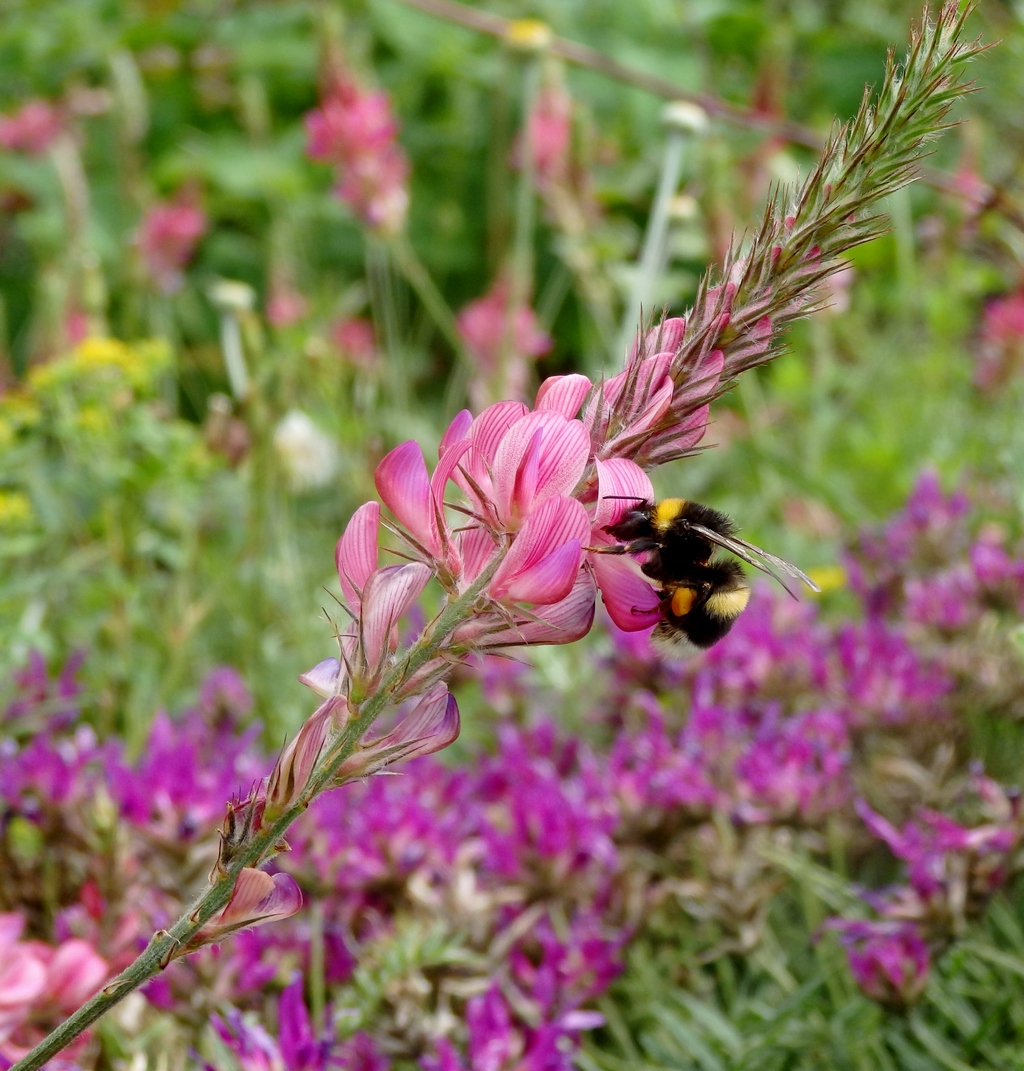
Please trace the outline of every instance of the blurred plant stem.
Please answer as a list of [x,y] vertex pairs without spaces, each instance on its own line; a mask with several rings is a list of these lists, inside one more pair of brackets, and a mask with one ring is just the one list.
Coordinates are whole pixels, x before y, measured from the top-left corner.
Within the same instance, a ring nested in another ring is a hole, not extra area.
[[638,331],[642,331],[645,304],[648,315],[652,315],[658,280],[666,265],[671,204],[685,171],[692,170],[696,141],[707,127],[707,119],[701,109],[684,101],[666,105],[663,119],[667,134],[655,198],[649,216],[641,252],[625,307],[618,342],[618,352],[627,353]]
[[516,324],[519,312],[531,302],[534,268],[534,234],[536,218],[536,164],[532,119],[541,83],[543,54],[539,47],[525,53],[521,78],[521,115],[519,151],[519,175],[516,188],[513,241],[510,265],[508,297],[499,355],[498,382],[505,381],[505,365],[516,358]]

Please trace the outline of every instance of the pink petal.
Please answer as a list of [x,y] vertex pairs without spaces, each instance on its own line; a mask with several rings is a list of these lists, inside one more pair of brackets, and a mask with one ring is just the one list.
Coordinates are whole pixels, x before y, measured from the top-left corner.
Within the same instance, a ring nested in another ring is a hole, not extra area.
[[[495,496],[500,516],[507,519],[515,515],[521,518],[529,514],[539,500],[555,495],[567,495],[573,490],[583,474],[590,455],[590,436],[582,421],[567,419],[555,411],[543,411],[528,414],[513,425],[501,440],[493,463]],[[538,429],[542,432],[536,475],[532,486],[520,488],[531,497],[525,500],[515,498],[520,471]]]
[[572,589],[566,598],[553,605],[539,608],[534,615],[537,620],[520,620],[515,628],[503,628],[482,639],[476,645],[482,650],[513,646],[563,644],[576,641],[586,635],[592,625],[595,607],[595,590],[593,580],[587,570],[581,568]]
[[495,598],[503,598],[516,578],[532,569],[565,543],[576,541],[582,545],[590,536],[590,524],[585,509],[576,499],[559,496],[544,500],[525,522],[493,578],[489,590]]
[[412,563],[405,565],[387,567],[376,572],[370,577],[364,589],[362,617],[362,634],[364,658],[368,669],[376,667],[390,642],[392,631],[399,620],[410,608],[422,592],[432,574],[431,569],[424,564]]
[[46,987],[47,977],[47,967],[33,952],[30,945],[15,945],[5,951],[3,958],[0,962],[0,1016],[7,1009],[30,1004],[40,996]]
[[290,917],[301,909],[303,902],[301,891],[292,876],[282,873],[272,875],[273,890],[254,907],[251,917],[251,923],[277,921]]
[[627,512],[643,504],[655,501],[653,487],[646,473],[632,461],[624,458],[614,458],[604,461],[597,459],[595,463],[598,480],[598,494],[593,525],[596,530],[618,523]]
[[652,352],[663,351],[675,352],[681,343],[685,332],[686,319],[678,317],[666,319],[655,325],[644,334],[642,348],[639,344],[639,331],[634,339],[626,364],[632,364],[637,356],[646,357]]
[[499,443],[509,428],[528,413],[529,409],[524,403],[512,401],[501,401],[486,408],[474,421],[470,433],[476,449],[485,461],[493,463]]
[[62,943],[55,951],[48,968],[46,995],[57,1006],[70,1011],[75,1010],[95,993],[106,979],[110,972],[107,964],[87,941],[79,939],[71,939]]
[[439,446],[439,457],[443,456],[448,447],[454,443],[468,436],[473,420],[472,414],[468,409],[464,409],[454,418],[442,437]]
[[23,931],[25,923],[25,919],[20,913],[14,912],[0,913],[0,953],[15,944]]
[[385,749],[401,748],[401,758],[409,758],[433,753],[446,747],[456,739],[460,730],[460,717],[455,697],[449,694],[444,684],[435,686],[389,734],[376,743]]
[[296,803],[299,799],[319,758],[334,721],[336,712],[346,708],[346,699],[340,696],[332,696],[310,716],[280,755],[267,782],[265,814],[272,820]]
[[341,664],[337,658],[329,658],[322,661],[305,673],[299,675],[298,680],[319,695],[325,697],[336,694],[338,681],[341,671]]
[[430,554],[438,556],[442,550],[430,490],[430,483],[422,451],[416,440],[409,440],[389,452],[377,466],[374,477],[375,484],[382,500],[422,547]]
[[662,616],[656,590],[642,576],[636,563],[627,556],[592,554],[589,558],[606,607],[614,623],[623,631],[632,632],[646,628],[660,620]]
[[358,609],[361,591],[369,575],[377,568],[380,507],[377,502],[368,502],[355,511],[336,547],[336,562],[340,583],[347,602],[354,611]]
[[592,388],[592,382],[585,376],[578,373],[560,376],[552,376],[542,382],[537,392],[535,404],[535,410],[554,410],[569,419],[576,417],[586,397]]
[[478,497],[473,489],[474,482],[489,500],[478,502],[479,508],[486,513],[492,493],[491,467],[499,443],[509,428],[530,410],[522,402],[504,401],[490,406],[474,420],[469,435],[474,447],[463,458],[459,468],[464,469],[470,480],[463,476],[461,471],[457,471],[453,477],[462,490],[476,501]]
[[702,400],[712,394],[717,386],[724,368],[725,358],[722,350],[714,350],[705,357],[701,365],[691,371],[684,382],[677,389],[673,403],[677,410],[682,407]]
[[546,605],[555,603],[566,597],[572,589],[583,556],[582,543],[578,540],[571,540],[554,551],[535,565],[520,572],[506,584],[503,591],[493,593],[495,597],[510,602],[521,602],[536,605]]
[[487,530],[481,527],[473,527],[457,534],[456,538],[458,551],[462,565],[461,590],[465,591],[479,575],[488,562],[492,560],[497,550],[497,544]]

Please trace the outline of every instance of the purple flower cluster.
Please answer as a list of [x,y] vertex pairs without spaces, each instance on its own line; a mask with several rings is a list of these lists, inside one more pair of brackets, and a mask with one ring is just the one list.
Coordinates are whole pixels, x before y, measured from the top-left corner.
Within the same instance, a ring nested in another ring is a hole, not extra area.
[[[565,701],[546,696],[523,666],[483,656],[476,667],[487,703],[503,715],[491,752],[456,770],[427,755],[403,764],[401,776],[369,776],[324,795],[293,828],[275,874],[252,870],[244,894],[254,909],[299,886],[318,905],[316,919],[303,913],[177,960],[144,991],[152,1014],[169,1014],[201,1033],[209,1022],[242,1069],[388,1068],[394,1060],[417,1062],[427,1071],[568,1069],[581,1032],[600,1024],[590,1006],[621,970],[624,944],[659,902],[672,895],[698,922],[711,918],[729,949],[753,948],[780,878],[761,849],[800,837],[816,852],[827,820],[852,833],[859,818],[907,869],[904,883],[865,896],[878,918],[833,920],[857,980],[867,995],[890,1006],[907,1006],[923,989],[931,958],[1016,870],[1023,829],[1016,797],[976,771],[967,778],[954,767],[926,792],[910,790],[936,746],[935,722],[954,732],[964,703],[957,661],[971,629],[952,633],[916,618],[915,582],[968,565],[975,583],[968,601],[984,616],[1012,610],[1022,565],[990,531],[971,539],[965,501],[943,496],[926,476],[903,513],[880,533],[862,536],[850,572],[866,607],[862,619],[833,624],[808,605],[759,591],[728,637],[691,663],[663,662],[642,633],[623,633],[607,624],[612,644],[595,686],[602,700],[588,714],[595,744],[562,735],[543,714]],[[245,721],[250,700],[235,674],[221,670],[204,684],[196,708],[176,719],[158,714],[139,758],[130,761],[116,742],[99,742],[78,714],[73,669],[52,680],[36,658],[19,676],[1,725],[0,794],[5,824],[0,909],[24,918],[30,937],[83,942],[114,971],[175,914],[217,859],[216,830],[227,798],[245,799],[271,766]],[[294,971],[318,971],[336,1010],[329,1042],[313,1032]],[[914,772],[904,779],[874,776],[882,762]],[[854,802],[862,782],[872,786],[872,806]],[[278,1026],[276,1038],[251,1016]]]

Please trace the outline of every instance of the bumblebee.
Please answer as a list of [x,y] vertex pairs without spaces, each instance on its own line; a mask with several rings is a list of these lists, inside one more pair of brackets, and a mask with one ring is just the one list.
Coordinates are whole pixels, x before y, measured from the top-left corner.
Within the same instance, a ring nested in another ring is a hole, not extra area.
[[655,502],[641,502],[617,523],[604,528],[620,545],[600,548],[602,553],[647,555],[640,570],[660,585],[660,605],[663,618],[654,631],[655,642],[670,650],[684,649],[689,645],[707,649],[724,637],[749,601],[750,591],[742,566],[732,559],[713,556],[720,547],[755,568],[773,577],[794,599],[796,595],[780,574],[803,581],[813,592],[820,589],[804,572],[787,562],[737,537],[732,519],[708,506],[678,498],[670,498]]

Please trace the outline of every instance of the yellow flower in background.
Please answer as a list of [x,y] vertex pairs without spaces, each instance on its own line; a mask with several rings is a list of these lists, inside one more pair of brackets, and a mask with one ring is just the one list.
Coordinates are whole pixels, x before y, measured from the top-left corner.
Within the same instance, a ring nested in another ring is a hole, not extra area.
[[159,373],[170,364],[170,351],[164,342],[152,340],[129,344],[115,339],[94,337],[83,340],[70,354],[35,369],[29,374],[28,383],[33,391],[44,393],[53,386],[65,386],[86,389],[93,386],[129,386],[136,392],[145,393],[153,389]]
[[818,586],[821,594],[844,589],[847,583],[847,577],[846,570],[840,565],[834,564],[808,569],[808,575]]
[[23,492],[0,490],[0,530],[24,527],[33,521],[34,514],[30,500]]

